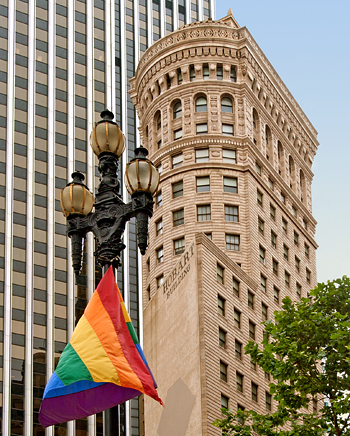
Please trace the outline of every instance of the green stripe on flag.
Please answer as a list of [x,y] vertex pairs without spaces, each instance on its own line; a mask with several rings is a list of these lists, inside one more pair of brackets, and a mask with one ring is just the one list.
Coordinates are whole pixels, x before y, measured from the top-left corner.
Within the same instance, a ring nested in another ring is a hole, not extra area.
[[58,376],[65,386],[75,382],[83,380],[94,381],[88,369],[74,349],[70,343],[68,343],[61,355],[58,365],[55,371]]
[[135,344],[139,344],[139,341],[136,332],[132,323],[133,322],[128,322],[126,323],[130,334]]

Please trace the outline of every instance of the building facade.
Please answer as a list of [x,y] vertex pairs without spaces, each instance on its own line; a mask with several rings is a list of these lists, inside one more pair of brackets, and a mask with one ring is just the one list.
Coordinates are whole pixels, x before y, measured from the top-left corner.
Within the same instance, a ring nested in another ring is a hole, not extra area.
[[[3,435],[45,435],[38,421],[38,412],[44,387],[87,302],[101,273],[93,258],[93,241],[90,236],[86,242],[83,271],[76,286],[71,265],[70,244],[66,237],[65,220],[60,210],[59,199],[60,189],[71,179],[70,174],[75,170],[83,171],[87,184],[92,191],[97,182],[94,156],[88,144],[88,136],[101,111],[107,107],[112,110],[128,141],[128,146],[121,163],[122,173],[138,142],[137,122],[133,105],[127,93],[128,81],[134,74],[139,58],[148,46],[180,25],[213,16],[213,3],[208,1],[114,0],[0,0],[0,349],[0,372],[1,426]],[[118,281],[136,329],[140,337],[142,319],[139,271],[140,260],[137,250],[134,223],[130,223],[125,232],[123,266],[118,273]],[[88,435],[103,434],[102,415],[47,429],[46,435]],[[138,400],[133,400],[120,409],[120,435],[143,435],[143,426]]]
[[[311,169],[318,145],[317,133],[247,29],[239,26],[230,12],[220,21],[207,20],[186,25],[158,41],[143,54],[131,85],[130,94],[137,109],[142,144],[149,149],[151,159],[162,173],[150,228],[150,244],[144,259],[143,290],[144,312],[144,348],[166,406],[164,410],[145,398],[145,434],[163,436],[218,435],[222,433],[210,424],[220,415],[220,407],[252,408],[260,412],[273,410],[274,406],[268,391],[269,376],[251,364],[244,354],[244,347],[249,339],[262,340],[263,332],[262,321],[270,319],[286,294],[295,299],[306,297],[309,290],[316,285],[315,238],[316,221],[312,215],[311,187],[313,174]],[[177,422],[176,431],[168,430]]]

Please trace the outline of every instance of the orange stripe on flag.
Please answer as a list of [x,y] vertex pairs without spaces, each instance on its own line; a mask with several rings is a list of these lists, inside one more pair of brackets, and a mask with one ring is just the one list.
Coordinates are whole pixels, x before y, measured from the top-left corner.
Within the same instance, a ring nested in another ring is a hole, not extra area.
[[143,386],[139,378],[132,369],[124,355],[118,336],[114,328],[114,326],[99,297],[98,293],[94,293],[89,304],[86,308],[84,314],[89,323],[95,332],[109,358],[114,366],[118,374],[120,380],[121,386],[135,389],[144,392]]

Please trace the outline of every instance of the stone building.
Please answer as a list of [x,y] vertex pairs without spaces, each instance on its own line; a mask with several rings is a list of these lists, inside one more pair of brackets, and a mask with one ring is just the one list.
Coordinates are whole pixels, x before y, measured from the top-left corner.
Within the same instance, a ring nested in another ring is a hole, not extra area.
[[[69,181],[74,170],[82,171],[91,190],[97,185],[94,156],[88,142],[89,135],[102,110],[110,108],[127,138],[128,144],[120,166],[123,174],[127,161],[133,156],[138,140],[135,110],[127,91],[129,79],[133,76],[140,57],[152,43],[183,24],[214,16],[214,3],[209,0],[0,0],[0,433],[5,436],[13,435],[40,436],[46,435],[91,436],[104,434],[102,414],[44,430],[38,422],[38,412],[45,385],[100,277],[99,267],[95,266],[92,234],[86,243],[83,270],[76,287],[72,268],[70,246],[66,234],[66,221],[60,210],[60,189]],[[123,293],[136,331],[142,336],[140,261],[136,244],[135,223],[130,222],[124,234],[125,249],[122,266],[118,272],[118,284]],[[138,436],[144,433],[138,398],[119,407],[120,436]],[[126,190],[122,194],[125,202],[128,194]]]
[[149,157],[162,173],[153,216],[150,223],[150,240],[143,267],[144,350],[159,386],[159,393],[167,405],[163,410],[151,400],[145,399],[145,435],[173,436],[214,435],[222,434],[210,424],[220,415],[220,407],[251,408],[260,412],[273,410],[275,406],[268,392],[269,377],[254,366],[244,354],[244,347],[250,338],[261,341],[263,337],[262,321],[270,319],[286,294],[295,299],[307,296],[308,290],[316,285],[315,242],[315,220],[312,214],[311,186],[313,175],[311,168],[318,144],[316,131],[247,29],[239,26],[230,12],[219,21],[208,20],[185,25],[156,42],[143,55],[131,84],[130,94],[137,110],[142,144],[149,149]]

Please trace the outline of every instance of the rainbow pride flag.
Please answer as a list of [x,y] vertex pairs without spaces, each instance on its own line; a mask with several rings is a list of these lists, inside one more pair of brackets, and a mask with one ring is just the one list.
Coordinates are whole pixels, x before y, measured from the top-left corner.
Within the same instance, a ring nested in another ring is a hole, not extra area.
[[63,351],[55,371],[52,375],[45,389],[39,415],[39,420],[42,426],[46,427],[59,423],[82,418],[108,409],[122,403],[143,393],[163,404],[156,391],[156,384],[149,368],[123,300],[114,278],[111,266],[101,280],[76,327],[70,341]]

